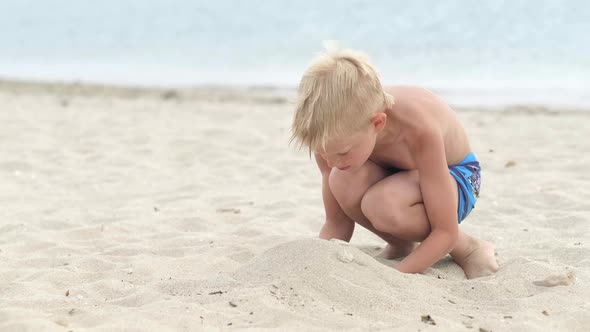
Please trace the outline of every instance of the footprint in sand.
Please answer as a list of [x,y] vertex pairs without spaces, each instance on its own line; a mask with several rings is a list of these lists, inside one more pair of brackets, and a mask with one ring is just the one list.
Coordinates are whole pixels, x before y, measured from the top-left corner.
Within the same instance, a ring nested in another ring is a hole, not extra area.
[[566,286],[570,285],[575,282],[576,278],[575,273],[571,271],[565,274],[561,274],[551,275],[541,280],[534,281],[533,284],[540,286],[549,287],[553,287],[561,285]]

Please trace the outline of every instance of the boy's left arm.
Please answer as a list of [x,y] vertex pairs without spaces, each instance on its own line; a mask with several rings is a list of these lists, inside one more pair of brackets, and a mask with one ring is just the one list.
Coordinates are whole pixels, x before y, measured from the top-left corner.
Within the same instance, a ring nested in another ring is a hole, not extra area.
[[442,133],[439,128],[432,127],[417,135],[415,144],[414,155],[420,178],[420,187],[422,194],[424,207],[431,225],[431,232],[427,237],[411,254],[401,261],[397,268],[400,272],[411,273],[420,273],[435,263],[447,254],[454,248],[458,235],[458,224],[456,208],[456,197],[452,194],[455,183],[449,173],[445,152],[444,141]]

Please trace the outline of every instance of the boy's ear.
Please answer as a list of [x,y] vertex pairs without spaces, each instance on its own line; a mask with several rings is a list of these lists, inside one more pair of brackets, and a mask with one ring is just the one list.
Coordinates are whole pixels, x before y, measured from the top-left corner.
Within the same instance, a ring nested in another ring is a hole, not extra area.
[[379,132],[380,131],[385,127],[387,121],[387,117],[386,113],[382,112],[377,113],[371,117],[371,122],[376,130]]

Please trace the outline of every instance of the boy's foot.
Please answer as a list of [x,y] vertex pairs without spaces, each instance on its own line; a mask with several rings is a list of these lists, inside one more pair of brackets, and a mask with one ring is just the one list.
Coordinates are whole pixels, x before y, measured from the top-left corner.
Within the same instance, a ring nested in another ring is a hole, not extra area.
[[398,244],[393,245],[388,243],[384,249],[376,256],[385,259],[390,260],[401,258],[406,256],[410,254],[414,249],[416,245],[414,242],[401,242]]
[[495,257],[495,248],[491,243],[480,240],[475,240],[473,248],[468,254],[463,257],[453,257],[456,263],[462,267],[467,278],[470,279],[487,276],[496,272],[499,267]]

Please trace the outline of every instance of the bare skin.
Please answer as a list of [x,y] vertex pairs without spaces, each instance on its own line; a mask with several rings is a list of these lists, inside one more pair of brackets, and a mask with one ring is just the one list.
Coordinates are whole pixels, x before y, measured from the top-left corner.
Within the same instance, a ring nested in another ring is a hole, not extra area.
[[388,243],[381,256],[389,259],[405,257],[396,268],[402,272],[413,273],[422,272],[448,253],[463,269],[469,279],[493,274],[498,268],[492,244],[472,237],[459,230],[457,220],[458,195],[456,182],[447,170],[447,166],[459,164],[471,150],[465,131],[448,105],[429,91],[421,88],[400,86],[386,90],[395,97],[396,102],[393,107],[374,115],[367,130],[352,136],[331,139],[322,151],[316,151],[316,160],[323,176],[323,197],[327,220],[319,234],[322,239],[336,238],[349,241],[353,233],[355,222],[379,236]]

